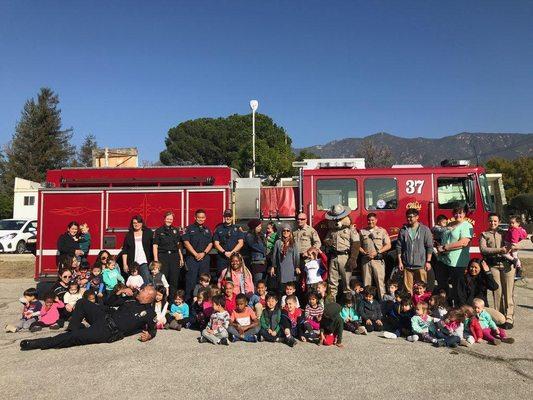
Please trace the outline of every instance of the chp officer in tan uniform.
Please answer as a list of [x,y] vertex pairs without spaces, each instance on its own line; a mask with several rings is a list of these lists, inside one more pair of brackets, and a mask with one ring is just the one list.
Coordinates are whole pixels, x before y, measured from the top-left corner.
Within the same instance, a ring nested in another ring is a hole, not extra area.
[[357,230],[353,227],[349,215],[350,209],[339,204],[334,206],[326,213],[325,218],[330,221],[330,226],[324,241],[328,255],[329,262],[328,281],[332,296],[335,300],[338,292],[339,283],[342,283],[344,292],[349,292],[349,284],[352,272],[356,267],[357,258],[360,246],[360,238]]
[[304,261],[308,256],[308,250],[312,248],[319,250],[321,246],[321,242],[318,234],[316,230],[311,226],[307,225],[307,215],[304,213],[299,213],[297,219],[297,229],[293,231],[294,240],[298,243],[300,251],[300,256],[301,266],[303,266]]
[[390,238],[385,229],[377,226],[377,218],[375,213],[369,213],[367,217],[367,227],[360,230],[361,244],[360,252],[362,255],[362,274],[364,286],[372,285],[372,277],[378,289],[378,293],[380,300],[385,293],[385,262],[382,254],[391,249],[391,243]]

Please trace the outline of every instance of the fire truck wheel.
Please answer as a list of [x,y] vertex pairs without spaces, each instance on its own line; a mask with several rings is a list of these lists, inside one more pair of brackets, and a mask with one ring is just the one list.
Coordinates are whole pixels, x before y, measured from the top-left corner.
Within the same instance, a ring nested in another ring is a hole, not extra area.
[[26,251],[26,245],[24,241],[22,240],[21,240],[17,243],[16,248],[16,253],[21,254],[25,253]]

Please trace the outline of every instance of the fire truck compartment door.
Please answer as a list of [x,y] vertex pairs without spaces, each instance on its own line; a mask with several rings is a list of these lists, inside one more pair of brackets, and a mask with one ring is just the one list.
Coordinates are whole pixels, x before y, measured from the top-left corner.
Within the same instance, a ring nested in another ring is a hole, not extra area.
[[169,211],[174,212],[174,226],[183,226],[184,214],[184,195],[183,191],[171,190],[173,191],[160,190],[156,191],[107,191],[107,206],[105,212],[105,223],[106,229],[127,230],[130,224],[131,218],[136,215],[141,215],[144,219],[145,225],[153,229],[157,228],[163,224],[164,214]]
[[186,197],[187,201],[186,210],[186,225],[189,225],[195,222],[195,211],[199,209],[205,210],[207,219],[206,220],[206,225],[213,231],[216,226],[223,221],[223,213],[227,206],[227,202],[226,198],[227,194],[227,189],[220,188],[222,189],[196,190],[187,190]]

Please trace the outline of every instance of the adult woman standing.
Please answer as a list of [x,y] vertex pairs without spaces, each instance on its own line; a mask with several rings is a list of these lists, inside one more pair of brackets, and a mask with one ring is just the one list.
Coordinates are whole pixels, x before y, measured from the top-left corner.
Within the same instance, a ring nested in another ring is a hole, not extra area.
[[250,265],[253,276],[254,285],[257,285],[257,282],[263,279],[266,269],[266,240],[264,235],[262,232],[262,227],[260,219],[253,219],[248,222],[249,230],[245,236],[245,243],[247,252],[249,253]]
[[274,245],[272,265],[269,272],[271,277],[275,277],[277,281],[277,289],[282,294],[285,290],[285,285],[289,282],[297,281],[301,271],[299,267],[300,254],[298,246],[294,239],[292,230],[289,224],[283,224],[281,238]]
[[122,249],[122,259],[124,272],[128,272],[130,266],[135,262],[139,265],[139,271],[145,284],[149,283],[150,273],[148,267],[153,258],[152,254],[153,234],[149,228],[145,226],[144,221],[140,215],[136,215],[131,220],[129,230],[125,237]]
[[252,275],[248,268],[245,266],[244,261],[241,255],[237,253],[235,253],[230,256],[230,267],[222,270],[218,282],[218,286],[222,288],[225,282],[229,281],[233,282],[235,295],[242,293],[246,295],[249,299],[254,293],[254,284],[252,280]]
[[153,247],[153,257],[154,261],[158,261],[162,263],[161,271],[167,279],[170,287],[169,295],[170,299],[173,299],[180,282],[181,268],[184,264],[181,241],[181,236],[178,228],[173,226],[174,216],[173,212],[167,212],[164,219],[164,223],[161,227],[157,228],[154,234]]
[[439,254],[439,260],[444,264],[443,273],[445,281],[450,281],[452,287],[449,301],[456,307],[459,303],[457,288],[460,280],[464,279],[464,275],[470,259],[469,248],[471,239],[473,236],[473,225],[465,219],[465,210],[463,206],[453,208],[453,214],[454,220],[451,226],[448,225],[449,229],[443,235],[442,245],[437,247]]
[[516,273],[516,268],[510,261],[502,256],[510,250],[504,246],[504,233],[499,229],[500,219],[496,213],[491,213],[488,220],[489,230],[482,233],[480,237],[480,250],[483,255],[498,286],[498,289],[493,291],[493,297],[494,307],[504,315],[506,320],[502,327],[507,330],[513,328],[514,320],[514,281]]
[[68,224],[67,231],[61,235],[58,239],[57,246],[59,253],[59,257],[64,256],[75,256],[80,257],[84,254],[79,245],[78,239],[79,223],[73,221]]
[[497,310],[488,307],[487,290],[495,291],[499,289],[499,284],[495,281],[488,265],[485,261],[476,258],[471,260],[469,263],[464,279],[460,280],[458,287],[459,306],[466,305],[473,305],[473,300],[476,298],[482,299],[485,303],[485,309],[491,316],[498,326],[506,322],[505,316]]

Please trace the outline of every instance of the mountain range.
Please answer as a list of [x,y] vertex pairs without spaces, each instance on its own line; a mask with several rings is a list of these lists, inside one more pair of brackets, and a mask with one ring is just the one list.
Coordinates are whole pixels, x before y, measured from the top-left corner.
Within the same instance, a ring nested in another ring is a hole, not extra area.
[[518,133],[482,133],[462,132],[458,134],[439,138],[404,138],[382,132],[360,138],[348,138],[331,141],[323,145],[316,145],[304,148],[294,149],[297,155],[303,150],[313,153],[322,158],[358,157],[360,153],[360,147],[363,140],[368,140],[377,146],[386,145],[391,151],[395,163],[403,164],[439,165],[443,159],[469,159],[473,164],[482,163],[491,158],[498,157],[513,159],[523,156],[533,157],[533,133],[524,134]]

